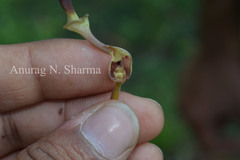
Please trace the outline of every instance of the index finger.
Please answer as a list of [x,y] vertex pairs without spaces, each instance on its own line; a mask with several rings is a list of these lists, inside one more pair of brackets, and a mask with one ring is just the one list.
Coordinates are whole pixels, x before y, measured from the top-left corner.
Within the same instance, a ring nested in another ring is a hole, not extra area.
[[103,53],[87,42],[82,40],[60,39],[56,39],[52,40],[48,40],[21,44],[9,45],[4,45],[0,46],[0,112],[8,111],[39,102],[45,99],[62,99],[71,98],[90,95],[108,91],[114,88],[114,84],[108,77],[108,65],[111,57],[108,55]]

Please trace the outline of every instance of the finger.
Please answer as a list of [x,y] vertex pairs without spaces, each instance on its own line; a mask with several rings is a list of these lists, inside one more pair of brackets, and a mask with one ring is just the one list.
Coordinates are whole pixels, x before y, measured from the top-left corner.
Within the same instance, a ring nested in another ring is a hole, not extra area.
[[[87,42],[86,41],[66,39],[56,39],[52,40],[48,40],[36,42],[12,45],[1,45],[0,48],[0,95],[0,112],[7,111],[18,108],[38,102],[44,99],[57,99],[70,98],[90,95],[108,91],[114,88],[114,84],[108,77],[108,65],[110,60],[110,56],[98,50]],[[73,65],[74,68],[80,68],[79,72],[71,70],[69,65]],[[58,73],[54,73],[56,69]],[[47,73],[45,75],[40,73]],[[91,68],[88,70],[85,68]]]
[[126,104],[120,103],[116,101],[108,101],[110,102],[105,102],[95,105],[88,109],[83,113],[68,121],[58,129],[51,134],[45,137],[33,144],[28,147],[16,155],[15,159],[21,160],[34,159],[54,159],[58,160],[63,159],[80,160],[90,160],[88,159],[103,160],[112,159],[119,160],[123,160],[127,158],[134,147],[137,141],[139,129],[137,118],[134,113]]
[[[99,95],[72,100],[66,101],[68,102],[60,101],[44,102],[29,108],[16,112],[10,114],[6,114],[0,118],[0,128],[6,128],[1,131],[0,129],[0,134],[3,138],[0,142],[0,157],[14,151],[22,148],[38,140],[61,125],[63,122],[72,118],[90,106],[96,103],[109,99],[110,93],[104,93]],[[138,143],[142,143],[148,141],[152,139],[159,134],[162,129],[164,121],[162,109],[153,101],[148,99],[135,96],[125,93],[121,93],[119,99],[121,101],[129,105],[137,116],[139,121],[140,128],[139,139]]]
[[[164,159],[163,154],[160,148],[153,144],[149,143],[146,143],[136,146],[130,155],[127,160],[162,160]],[[14,153],[2,159],[3,160],[15,160],[17,155],[17,153]]]
[[3,159],[2,157],[1,160],[16,160],[17,153],[18,153],[20,152],[16,152],[11,154],[7,156],[6,155]]
[[131,154],[127,160],[163,160],[163,156],[162,152],[156,145],[149,143],[146,143],[142,144],[136,147]]

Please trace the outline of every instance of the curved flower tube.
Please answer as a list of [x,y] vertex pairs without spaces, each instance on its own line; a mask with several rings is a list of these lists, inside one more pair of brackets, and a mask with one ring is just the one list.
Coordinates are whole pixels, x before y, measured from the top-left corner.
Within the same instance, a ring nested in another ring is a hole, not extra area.
[[112,93],[111,99],[118,99],[119,92],[122,84],[127,80],[129,79],[132,73],[132,58],[129,52],[124,49],[117,47],[104,44],[95,38],[90,29],[88,17],[88,14],[80,18],[79,18],[74,9],[72,4],[72,0],[60,0],[60,3],[62,7],[66,13],[67,17],[67,22],[64,28],[77,33],[81,35],[93,45],[105,53],[109,54],[112,58],[109,64],[108,73],[109,78],[113,81],[116,82],[116,86]]

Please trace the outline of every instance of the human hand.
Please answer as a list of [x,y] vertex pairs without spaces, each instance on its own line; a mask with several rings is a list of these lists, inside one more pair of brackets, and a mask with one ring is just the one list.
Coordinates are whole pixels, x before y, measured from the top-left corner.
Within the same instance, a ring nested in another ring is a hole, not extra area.
[[[67,159],[76,160],[74,159],[89,160],[89,159],[102,160],[112,159],[121,160],[125,159],[132,160],[159,160],[163,159],[161,151],[154,145],[147,142],[159,134],[162,129],[164,121],[163,113],[159,105],[155,102],[149,99],[138,97],[127,93],[121,92],[119,97],[119,101],[109,101],[110,91],[114,88],[114,84],[108,77],[107,70],[110,57],[95,48],[85,41],[65,39],[57,39],[30,43],[0,46],[0,137],[0,159],[4,160],[53,159],[58,160]],[[101,74],[95,75],[85,74],[87,75],[64,74],[64,65],[73,65],[77,67],[99,67],[101,70]],[[17,68],[46,68],[46,75],[34,74],[17,74],[13,72],[10,74],[14,65]],[[50,74],[49,65],[57,65],[57,69],[62,74],[54,73]]]

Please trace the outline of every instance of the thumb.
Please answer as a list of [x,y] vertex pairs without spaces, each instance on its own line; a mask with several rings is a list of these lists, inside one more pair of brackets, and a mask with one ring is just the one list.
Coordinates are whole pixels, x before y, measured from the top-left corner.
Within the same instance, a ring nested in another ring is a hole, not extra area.
[[86,110],[79,115],[72,119],[68,121],[59,128],[52,133],[26,148],[17,155],[17,159],[21,160],[30,159],[51,159],[60,160],[64,159],[79,160],[88,160],[92,159],[97,160],[105,160],[109,159],[114,160],[125,160],[129,155],[133,149],[137,141],[139,132],[139,127],[138,123],[137,118],[134,113],[127,105],[117,101],[107,101],[95,105]]

